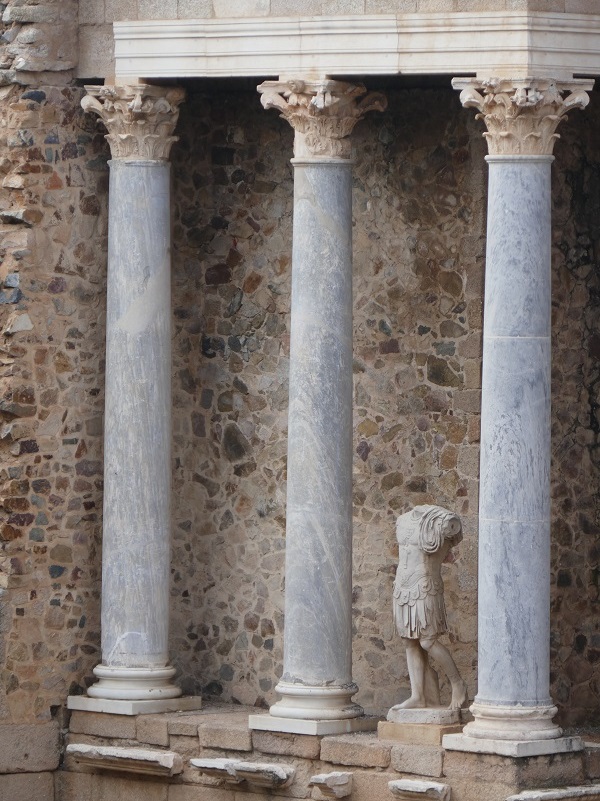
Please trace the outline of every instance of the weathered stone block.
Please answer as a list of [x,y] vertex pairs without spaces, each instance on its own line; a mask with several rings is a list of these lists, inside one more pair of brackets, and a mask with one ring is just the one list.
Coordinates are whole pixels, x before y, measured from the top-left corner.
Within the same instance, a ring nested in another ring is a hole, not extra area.
[[389,790],[389,782],[394,781],[398,779],[398,773],[364,771],[355,771],[353,774],[352,795],[351,797],[352,801],[391,801],[393,798]]
[[136,719],[136,737],[139,742],[163,746],[169,746],[168,721],[164,715],[139,715]]
[[56,797],[62,801],[141,801],[167,801],[169,788],[166,782],[133,778],[121,778],[95,773],[71,773],[59,772],[56,776]]
[[392,747],[391,756],[391,764],[394,769],[400,772],[429,777],[439,777],[443,775],[443,749],[439,746],[403,744]]
[[[199,785],[171,785],[169,789],[168,801],[237,801],[242,794],[236,792],[232,789],[214,787]],[[257,801],[257,797],[255,794],[251,801]]]
[[390,763],[391,744],[379,742],[374,734],[357,733],[346,735],[324,737],[321,744],[321,760],[341,765],[348,765],[364,767],[387,767]]
[[503,801],[506,797],[526,789],[541,788],[580,784],[584,782],[583,759],[583,752],[524,758],[519,758],[451,751],[444,751],[444,776],[453,789],[453,798],[457,801],[476,801],[480,798],[486,798],[486,801]]
[[235,4],[230,3],[229,0],[213,0],[213,4],[216,17],[245,17],[268,16],[270,9],[270,0],[236,0]]
[[232,715],[230,719],[225,719],[221,721],[209,721],[201,723],[198,729],[201,747],[240,751],[252,751],[252,738],[246,718],[236,720]]
[[8,6],[5,10],[2,17],[2,22],[35,23],[54,23],[58,21],[58,10],[48,5],[29,5],[25,6]]
[[252,743],[255,750],[266,753],[300,757],[308,759],[319,759],[322,737],[315,736],[280,733],[256,730],[252,731]]
[[28,773],[3,775],[0,779],[0,798],[10,801],[54,801],[54,781],[53,774],[49,772],[41,773]]
[[107,714],[91,712],[75,711],[71,715],[70,729],[71,733],[78,733],[101,737],[112,738],[136,739],[136,717],[132,716]]
[[168,717],[167,726],[169,735],[177,735],[198,737],[198,728],[200,724],[206,718],[202,714],[194,713],[180,713]]
[[32,773],[55,770],[59,763],[59,724],[53,721],[48,723],[15,725],[10,724],[0,725],[0,774],[25,772]]

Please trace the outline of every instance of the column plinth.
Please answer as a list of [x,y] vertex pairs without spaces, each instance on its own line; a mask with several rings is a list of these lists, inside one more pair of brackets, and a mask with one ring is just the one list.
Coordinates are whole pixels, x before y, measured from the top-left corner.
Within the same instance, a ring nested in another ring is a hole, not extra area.
[[[170,578],[171,421],[170,165],[167,161],[183,90],[146,86],[126,87],[90,87],[82,107],[99,115],[106,125],[113,158],[110,164],[107,306],[103,537],[102,550],[102,663],[93,670],[99,681],[88,689],[89,708],[121,712],[126,701],[134,713],[171,707],[182,691],[172,681],[175,671],[168,663],[169,582]],[[73,707],[82,708],[81,699],[74,699]]]
[[[478,690],[472,710],[475,719],[464,728],[463,739],[501,741],[496,753],[505,753],[504,741],[538,742],[560,738],[561,730],[552,720],[557,711],[549,694],[550,600],[550,506],[551,162],[557,126],[567,110],[586,106],[589,82],[566,85],[548,81],[513,81],[495,79],[488,81],[456,81],[463,105],[477,107],[487,126],[489,176],[482,384],[479,522],[478,634]],[[555,751],[574,750],[571,744],[557,743]],[[448,747],[458,739],[454,734],[445,743]],[[464,743],[465,750],[475,750]]]
[[316,81],[267,82],[259,87],[265,108],[276,107],[296,130],[294,150],[294,197],[289,409],[288,442],[284,672],[276,690],[282,698],[271,707],[269,716],[251,716],[251,727],[318,734],[366,728],[362,708],[351,699],[357,688],[352,679],[352,471],[352,167],[349,134],[367,110],[385,108],[385,99],[379,94],[365,95],[364,87],[326,80]]

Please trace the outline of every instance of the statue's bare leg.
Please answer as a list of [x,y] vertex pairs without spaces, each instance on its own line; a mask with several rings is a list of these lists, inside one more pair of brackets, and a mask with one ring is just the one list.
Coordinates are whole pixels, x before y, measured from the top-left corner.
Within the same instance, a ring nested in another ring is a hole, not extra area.
[[411,686],[411,697],[398,706],[400,708],[422,708],[426,707],[425,687],[425,675],[427,667],[427,655],[420,646],[419,640],[402,637],[403,641],[406,647],[406,654],[408,670]]
[[459,709],[463,707],[467,700],[467,686],[462,678],[450,653],[445,646],[440,643],[434,638],[425,638],[420,641],[423,648],[441,667],[446,674],[451,684],[452,692],[452,696],[450,706],[451,709]]
[[426,657],[426,662],[425,683],[424,681],[426,704],[427,707],[438,707],[441,705],[440,694],[439,681],[437,672],[433,667],[428,657]]

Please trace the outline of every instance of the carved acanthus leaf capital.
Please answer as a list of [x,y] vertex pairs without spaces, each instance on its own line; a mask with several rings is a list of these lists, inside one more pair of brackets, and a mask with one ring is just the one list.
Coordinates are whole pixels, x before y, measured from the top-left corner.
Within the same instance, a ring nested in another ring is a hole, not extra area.
[[86,86],[87,94],[82,100],[81,105],[85,111],[97,114],[108,130],[106,138],[110,145],[112,158],[117,159],[130,159],[167,160],[173,143],[178,139],[172,135],[179,115],[179,106],[185,95],[184,89],[177,87],[164,87],[139,84],[140,85],[104,86]]
[[454,88],[461,90],[460,99],[463,106],[476,108],[480,112],[476,118],[484,120],[487,130],[483,135],[487,140],[490,155],[551,155],[555,141],[560,137],[556,130],[561,120],[566,119],[567,111],[585,108],[589,101],[588,91],[593,87],[593,81],[588,80],[558,81],[547,79],[519,79],[491,78],[486,80],[474,79],[453,79]]
[[276,108],[295,130],[294,157],[299,158],[327,157],[346,159],[351,158],[351,143],[349,137],[357,122],[370,110],[384,111],[387,106],[387,100],[381,92],[370,92],[361,84],[357,85],[325,78],[317,80],[304,80],[266,81],[258,87],[264,109]]

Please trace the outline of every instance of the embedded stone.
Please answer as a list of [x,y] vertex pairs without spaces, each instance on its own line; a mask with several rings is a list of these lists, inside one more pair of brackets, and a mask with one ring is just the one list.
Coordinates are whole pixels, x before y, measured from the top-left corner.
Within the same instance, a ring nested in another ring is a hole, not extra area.
[[236,424],[232,423],[226,426],[223,435],[223,446],[224,454],[230,462],[237,462],[242,460],[250,451],[250,445],[248,441]]
[[432,355],[427,358],[427,378],[430,382],[440,386],[457,387],[462,386],[463,380],[456,374],[452,370],[444,359]]

